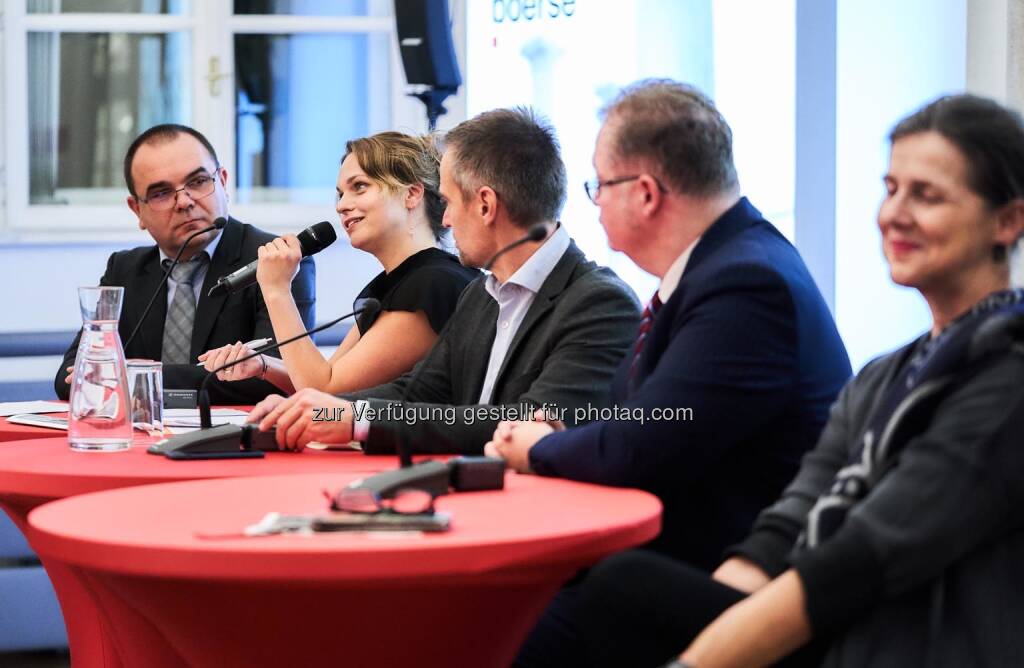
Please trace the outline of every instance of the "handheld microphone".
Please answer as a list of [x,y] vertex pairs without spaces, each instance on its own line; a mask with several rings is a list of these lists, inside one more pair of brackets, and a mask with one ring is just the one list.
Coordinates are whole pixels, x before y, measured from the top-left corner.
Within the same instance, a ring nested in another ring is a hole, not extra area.
[[486,271],[490,271],[497,259],[506,253],[521,245],[531,242],[538,242],[543,240],[548,236],[549,226],[545,223],[536,223],[528,229],[526,235],[496,252],[482,268]]
[[207,388],[209,381],[219,372],[240,363],[326,329],[347,318],[364,313],[373,315],[380,311],[382,305],[375,298],[364,299],[360,307],[351,312],[280,342],[261,346],[252,353],[220,366],[207,373],[199,387],[198,404],[200,415],[200,431],[173,437],[150,447],[150,454],[164,454],[172,458],[203,458],[215,453],[221,455],[252,456],[251,448],[260,441],[264,441],[267,449],[277,449],[273,434],[259,432],[255,425],[236,425],[230,424],[213,427],[210,404]]
[[145,308],[135,327],[123,345],[125,349],[136,335],[155,302],[162,289],[189,243],[195,237],[213,230],[220,230],[228,223],[224,217],[217,217],[211,226],[205,228],[197,231],[189,235],[181,246],[165,272],[164,275]]
[[[337,237],[336,232],[330,222],[322,221],[304,230],[297,235],[302,251],[302,257],[307,257],[319,252],[334,243]],[[213,297],[223,293],[233,294],[255,283],[258,260],[254,261],[230,274],[219,278],[216,285],[209,291],[208,296]]]

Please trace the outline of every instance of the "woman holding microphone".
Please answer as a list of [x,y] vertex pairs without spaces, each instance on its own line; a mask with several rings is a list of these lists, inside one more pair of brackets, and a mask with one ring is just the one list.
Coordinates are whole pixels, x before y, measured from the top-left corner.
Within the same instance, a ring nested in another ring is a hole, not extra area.
[[[455,308],[461,291],[481,273],[462,266],[457,257],[436,247],[445,230],[441,223],[445,206],[438,192],[440,155],[431,137],[386,132],[348,142],[338,177],[336,210],[354,248],[373,254],[384,268],[358,295],[356,302],[367,297],[380,300],[382,308],[376,319],[359,318],[333,355],[326,360],[311,339],[304,338],[281,348],[281,359],[264,354],[218,373],[220,380],[234,381],[255,377],[264,378],[288,394],[307,387],[334,394],[357,390],[387,382],[407,371],[427,353]],[[275,239],[259,249],[257,279],[270,315],[276,340],[281,341],[304,332],[304,328],[289,287],[301,259],[301,247],[294,234]],[[238,343],[203,353],[199,358],[209,371],[253,352],[242,343]]]

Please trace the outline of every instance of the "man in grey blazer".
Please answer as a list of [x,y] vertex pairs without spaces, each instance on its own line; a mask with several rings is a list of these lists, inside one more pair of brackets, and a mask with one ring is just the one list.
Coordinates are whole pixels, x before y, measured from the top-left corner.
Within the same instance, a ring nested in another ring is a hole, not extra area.
[[[410,443],[414,452],[480,454],[498,422],[513,415],[527,420],[537,407],[573,425],[577,416],[608,405],[614,371],[636,336],[639,317],[637,302],[631,290],[611,271],[588,261],[557,222],[565,198],[566,176],[554,131],[525,108],[486,112],[457,126],[445,137],[446,149],[441,164],[441,194],[447,202],[445,225],[451,228],[464,265],[483,267],[494,257],[491,275],[471,283],[462,294],[458,307],[429,354],[409,373],[392,382],[339,398],[306,389],[287,399],[273,395],[256,406],[249,419],[267,430],[274,424],[280,447],[301,450],[308,442],[333,443],[359,442],[368,454],[394,453],[400,440]],[[547,225],[548,233],[543,240],[523,243],[504,253],[498,254],[537,224]]]

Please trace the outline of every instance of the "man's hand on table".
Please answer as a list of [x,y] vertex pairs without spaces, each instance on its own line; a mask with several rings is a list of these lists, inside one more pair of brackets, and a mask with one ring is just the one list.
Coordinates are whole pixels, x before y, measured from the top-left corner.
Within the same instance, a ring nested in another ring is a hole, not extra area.
[[561,421],[546,421],[543,410],[537,410],[534,415],[534,421],[503,421],[498,424],[491,441],[485,444],[484,455],[505,459],[508,466],[520,473],[531,473],[529,462],[529,452],[535,443],[548,434],[566,429]]
[[260,431],[267,431],[272,427],[276,427],[276,441],[282,450],[300,451],[310,442],[337,444],[346,443],[352,440],[353,405],[349,402],[319,391],[306,388],[287,398],[277,395],[271,395],[256,405],[250,413],[248,423],[259,423]]

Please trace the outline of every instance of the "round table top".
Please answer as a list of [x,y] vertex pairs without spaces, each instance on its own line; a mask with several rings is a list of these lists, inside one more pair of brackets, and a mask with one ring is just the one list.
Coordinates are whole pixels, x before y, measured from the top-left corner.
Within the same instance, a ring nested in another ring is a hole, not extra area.
[[14,494],[48,500],[117,488],[156,483],[200,479],[324,472],[373,473],[396,467],[396,456],[368,456],[356,451],[323,450],[306,450],[300,453],[288,452],[271,452],[261,459],[189,460],[177,461],[145,452],[154,439],[144,437],[137,439],[129,450],[117,452],[80,452],[70,450],[66,435],[52,438],[11,441],[0,444],[0,495]]
[[303,576],[345,581],[477,575],[485,577],[510,568],[536,568],[569,562],[580,563],[654,538],[660,529],[660,502],[647,492],[507,473],[505,490],[451,494],[437,499],[437,510],[452,513],[452,530],[435,534],[324,533],[241,537],[242,529],[272,511],[288,514],[320,514],[327,511],[322,489],[335,490],[360,476],[352,474],[315,474],[192,481],[115,490],[56,501],[33,510],[29,516],[31,538],[40,555],[80,566],[123,574],[208,580],[291,580]]

